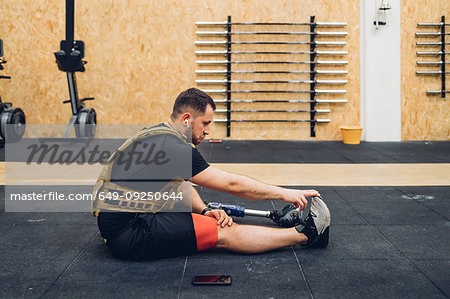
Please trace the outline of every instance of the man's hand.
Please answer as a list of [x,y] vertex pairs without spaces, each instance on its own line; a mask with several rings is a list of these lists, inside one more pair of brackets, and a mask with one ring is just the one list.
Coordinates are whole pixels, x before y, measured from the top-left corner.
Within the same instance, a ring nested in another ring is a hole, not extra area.
[[233,222],[232,218],[229,216],[227,214],[224,210],[214,209],[210,211],[208,211],[203,215],[207,216],[212,217],[217,219],[217,225],[222,227],[222,228],[228,225],[228,226],[232,226]]
[[315,190],[304,190],[288,189],[284,189],[285,191],[283,195],[282,200],[288,203],[292,203],[296,206],[294,207],[300,208],[300,210],[302,210],[306,207],[307,203],[306,197],[313,196],[320,196],[320,194]]

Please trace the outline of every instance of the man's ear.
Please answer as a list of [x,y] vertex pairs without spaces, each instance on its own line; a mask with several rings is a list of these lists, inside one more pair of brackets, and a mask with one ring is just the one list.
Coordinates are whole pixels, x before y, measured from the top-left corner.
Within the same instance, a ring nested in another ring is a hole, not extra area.
[[189,112],[185,112],[181,117],[183,124],[187,125],[186,124],[186,122],[191,123],[192,121],[192,116]]

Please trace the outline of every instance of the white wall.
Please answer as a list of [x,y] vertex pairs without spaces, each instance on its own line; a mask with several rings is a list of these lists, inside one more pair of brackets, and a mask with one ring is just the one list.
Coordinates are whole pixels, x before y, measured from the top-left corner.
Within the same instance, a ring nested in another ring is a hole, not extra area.
[[361,59],[361,125],[363,129],[362,139],[368,141],[401,141],[401,83],[400,16],[400,0],[389,0],[392,9],[387,11],[387,25],[381,26],[376,30],[373,22],[375,18],[376,11],[375,4],[377,8],[381,5],[381,0],[360,0],[360,16],[361,28],[360,33],[361,51],[360,55]]

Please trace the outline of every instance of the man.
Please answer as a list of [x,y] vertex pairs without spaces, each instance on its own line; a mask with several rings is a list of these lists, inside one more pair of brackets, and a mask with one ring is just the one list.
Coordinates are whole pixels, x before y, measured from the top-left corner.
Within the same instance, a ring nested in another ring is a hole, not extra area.
[[[167,212],[139,213],[115,211],[111,212],[103,211],[98,214],[98,226],[107,245],[116,256],[131,259],[145,259],[190,254],[211,248],[225,248],[233,251],[250,254],[262,252],[298,244],[311,247],[327,247],[330,221],[329,211],[316,190],[296,190],[283,188],[263,183],[247,177],[226,172],[209,165],[195,147],[190,147],[186,141],[190,139],[194,145],[198,144],[210,133],[209,128],[214,116],[215,104],[210,96],[198,89],[192,88],[180,93],[174,104],[172,114],[167,122],[150,129],[131,139],[119,149],[119,154],[131,156],[138,147],[145,152],[146,144],[158,144],[157,148],[163,148],[180,154],[172,154],[171,159],[164,157],[162,164],[172,159],[172,166],[165,164],[156,171],[149,166],[123,167],[124,163],[118,163],[120,155],[111,157],[109,168],[110,175],[107,180],[133,190],[142,190],[142,178],[154,182],[157,178],[179,176],[200,186],[229,193],[239,197],[251,200],[271,200],[278,199],[291,204],[303,211],[307,204],[306,197],[313,196],[310,212],[306,218],[295,227],[287,228],[274,228],[236,224],[223,210],[212,210],[206,207],[196,190],[192,186],[192,212]],[[186,160],[179,158],[186,149],[192,158],[192,172],[188,174],[180,174],[180,167],[175,166]],[[151,134],[158,130],[166,133]]]

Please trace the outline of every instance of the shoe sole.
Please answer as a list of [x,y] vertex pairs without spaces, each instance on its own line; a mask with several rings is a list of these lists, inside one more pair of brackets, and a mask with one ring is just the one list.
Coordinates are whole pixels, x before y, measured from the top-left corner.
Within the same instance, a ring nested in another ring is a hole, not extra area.
[[321,235],[318,236],[311,244],[304,246],[301,247],[303,248],[326,248],[329,242],[329,226],[328,226]]
[[[331,221],[331,216],[328,208],[321,198],[319,197],[313,197],[311,201],[311,210],[317,210],[323,212],[324,212],[325,222],[321,230],[322,231],[318,231],[318,236],[313,242],[306,246],[303,246],[303,248],[326,248],[329,242],[329,229]],[[319,214],[322,215],[322,213]]]
[[328,208],[321,198],[319,197],[313,197],[311,201],[311,210],[314,214],[314,210],[321,211],[321,213],[316,213],[322,217],[322,212],[324,212],[325,222],[325,223],[321,229],[318,233],[319,236],[324,233],[325,230],[329,227],[331,222],[331,218],[330,213]]

